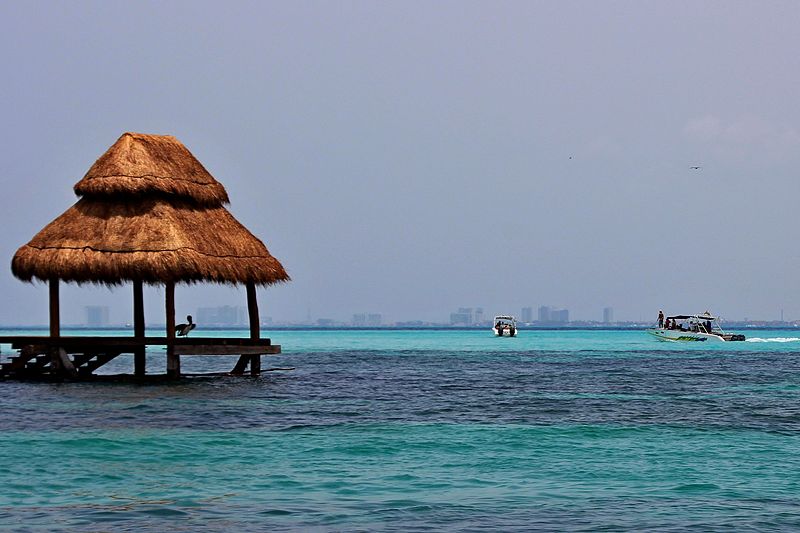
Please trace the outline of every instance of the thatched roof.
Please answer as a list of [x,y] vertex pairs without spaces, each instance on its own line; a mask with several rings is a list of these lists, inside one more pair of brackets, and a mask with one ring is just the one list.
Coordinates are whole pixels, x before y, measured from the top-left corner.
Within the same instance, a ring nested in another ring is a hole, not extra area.
[[[141,280],[149,283],[205,281],[236,284],[250,282],[266,284],[290,280],[281,263],[271,256],[265,245],[236,220],[219,201],[212,203],[207,200],[215,194],[228,198],[224,189],[175,137],[135,134],[125,134],[104,154],[74,189],[85,196],[41,231],[15,254],[11,265],[14,275],[23,280],[58,278],[69,281],[114,284],[129,280]],[[136,178],[133,173],[125,175],[115,169],[140,172]],[[142,174],[144,168],[154,171],[150,176]],[[92,174],[97,168],[105,171]]]
[[122,135],[92,166],[83,178],[74,187],[75,193],[80,196],[98,195],[113,196],[145,195],[155,193],[163,193],[190,198],[200,204],[209,205],[222,205],[229,201],[225,190],[179,140],[172,136],[142,134],[129,132]]

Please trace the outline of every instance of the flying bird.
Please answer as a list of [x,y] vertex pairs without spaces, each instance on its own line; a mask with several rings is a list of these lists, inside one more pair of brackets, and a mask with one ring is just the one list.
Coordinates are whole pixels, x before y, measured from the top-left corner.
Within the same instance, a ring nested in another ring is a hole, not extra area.
[[188,323],[183,323],[175,326],[175,331],[178,336],[187,336],[191,330],[195,329],[196,325],[193,323],[191,315],[188,315],[187,318]]
[[690,166],[689,168],[693,170],[699,170],[703,167],[699,166]]

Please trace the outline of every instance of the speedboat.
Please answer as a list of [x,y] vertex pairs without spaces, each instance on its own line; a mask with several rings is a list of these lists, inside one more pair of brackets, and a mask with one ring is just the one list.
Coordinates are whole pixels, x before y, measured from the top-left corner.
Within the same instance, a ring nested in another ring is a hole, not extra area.
[[517,328],[515,319],[513,316],[503,315],[499,315],[494,318],[492,331],[494,332],[495,336],[500,336],[515,337],[517,333]]
[[712,316],[707,310],[704,314],[666,316],[663,326],[647,329],[648,333],[664,341],[683,341],[692,342],[717,341],[728,342],[745,340],[745,336],[741,334],[730,334],[723,331],[719,323],[719,318]]

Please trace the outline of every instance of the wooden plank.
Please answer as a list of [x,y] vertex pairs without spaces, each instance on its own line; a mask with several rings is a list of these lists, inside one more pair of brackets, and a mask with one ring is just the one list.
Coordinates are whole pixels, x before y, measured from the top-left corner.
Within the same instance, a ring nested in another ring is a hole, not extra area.
[[256,346],[249,347],[245,346],[229,346],[211,345],[205,346],[201,345],[189,346],[177,346],[174,347],[176,355],[241,355],[249,358],[251,355],[270,354],[277,354],[281,353],[281,349],[280,345],[274,345],[258,347]]
[[206,337],[176,338],[171,340],[166,337],[146,337],[142,338],[128,337],[94,336],[64,336],[56,338],[45,336],[0,336],[0,344],[11,344],[16,350],[23,346],[34,345],[46,347],[56,345],[71,348],[78,346],[89,348],[111,346],[129,347],[166,345],[171,342],[177,346],[206,345],[211,344],[225,346],[269,346],[272,342],[267,338],[254,339],[239,337]]
[[254,339],[234,337],[235,338],[194,337],[189,339],[185,338],[175,339],[175,345],[203,345],[212,344],[236,346],[269,346],[271,343],[270,339]]
[[93,358],[97,356],[99,352],[76,352],[73,358],[73,362],[76,367],[80,367],[84,364],[88,362]]
[[33,351],[24,351],[19,355],[11,358],[10,362],[5,362],[0,365],[0,377],[19,371],[24,369],[29,361],[36,358],[38,354]]
[[107,352],[109,353],[98,354],[94,360],[89,362],[83,367],[79,369],[80,373],[84,375],[91,375],[95,370],[109,362],[121,354],[118,352]]
[[26,364],[24,369],[26,373],[41,373],[50,362],[50,357],[46,355],[37,355],[34,359],[30,361]]

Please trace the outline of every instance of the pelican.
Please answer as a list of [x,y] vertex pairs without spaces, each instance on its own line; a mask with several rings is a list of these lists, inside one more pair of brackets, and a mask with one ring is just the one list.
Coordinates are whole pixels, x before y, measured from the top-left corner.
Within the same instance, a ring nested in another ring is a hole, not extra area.
[[187,336],[191,330],[195,329],[196,325],[193,323],[191,315],[188,315],[187,318],[188,323],[183,323],[175,326],[175,330],[178,336]]

